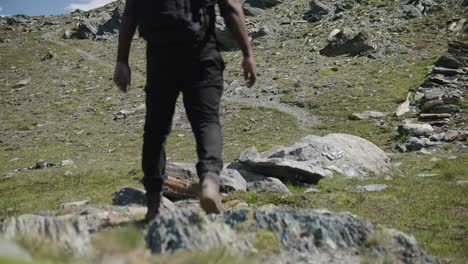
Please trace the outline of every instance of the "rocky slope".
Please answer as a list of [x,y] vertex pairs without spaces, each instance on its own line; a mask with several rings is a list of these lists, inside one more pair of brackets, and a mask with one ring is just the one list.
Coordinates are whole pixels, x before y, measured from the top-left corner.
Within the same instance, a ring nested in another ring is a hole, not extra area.
[[144,192],[139,189],[142,122],[144,118],[145,42],[136,36],[132,50],[133,85],[128,95],[118,94],[111,81],[116,48],[116,37],[124,2],[120,1],[86,12],[78,10],[66,15],[34,17],[22,15],[0,18],[0,210],[1,224],[0,259],[47,260],[58,263],[71,262],[178,263],[245,263],[246,259],[255,262],[292,263],[437,263],[447,259],[463,264],[468,257],[466,200],[468,173],[466,111],[467,71],[467,0],[407,0],[389,1],[367,0],[246,0],[244,5],[249,33],[257,56],[259,79],[255,89],[247,89],[242,82],[239,51],[221,17],[217,19],[217,34],[226,64],[224,101],[222,111],[225,145],[224,157],[226,166],[222,174],[223,201],[228,210],[221,217],[207,216],[200,212],[196,201],[198,182],[194,169],[195,149],[189,125],[181,105],[177,106],[173,132],[168,142],[169,178],[164,189],[166,213],[147,227],[133,227],[144,213]]

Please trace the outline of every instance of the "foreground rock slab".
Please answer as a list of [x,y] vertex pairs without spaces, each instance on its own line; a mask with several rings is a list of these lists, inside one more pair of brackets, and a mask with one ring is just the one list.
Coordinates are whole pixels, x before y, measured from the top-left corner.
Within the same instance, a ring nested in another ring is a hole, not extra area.
[[25,237],[34,238],[36,237],[45,238],[77,255],[84,255],[88,253],[91,247],[90,237],[89,235],[88,226],[84,218],[77,218],[70,215],[53,217],[48,217],[36,215],[22,215],[20,216],[16,216],[6,220],[0,225],[0,232],[5,238],[10,239],[17,237]]
[[237,161],[229,165],[230,168],[236,169],[248,180],[254,176],[274,177],[286,181],[304,183],[317,183],[321,178],[333,176],[332,170],[349,178],[356,177],[367,177],[371,175],[390,175],[392,170],[389,162],[390,160],[382,150],[372,143],[362,138],[356,136],[345,134],[330,134],[323,137],[310,135],[287,147],[281,146],[277,146],[270,150],[260,154],[255,148],[250,148],[243,151]]
[[[316,263],[360,263],[364,258],[388,256],[397,263],[439,263],[438,260],[428,255],[418,247],[414,238],[396,230],[376,228],[374,224],[367,220],[359,218],[349,213],[336,213],[324,210],[278,208],[273,206],[267,206],[255,209],[235,209],[226,211],[223,216],[205,215],[199,211],[186,209],[175,211],[159,216],[150,224],[147,236],[147,242],[150,249],[155,253],[172,253],[179,250],[200,251],[205,251],[223,246],[234,253],[247,253],[259,250],[253,246],[259,232],[272,234],[271,245],[279,246],[279,253],[267,256],[267,263],[310,263],[311,258]],[[366,242],[377,236],[383,240],[382,244]],[[250,236],[239,236],[239,233],[248,232]]]

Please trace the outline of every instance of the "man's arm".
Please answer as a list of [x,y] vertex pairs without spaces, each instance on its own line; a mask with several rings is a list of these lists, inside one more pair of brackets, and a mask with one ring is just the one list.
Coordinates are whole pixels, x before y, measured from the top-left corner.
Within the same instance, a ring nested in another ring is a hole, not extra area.
[[119,31],[117,60],[115,69],[114,74],[114,81],[121,91],[127,92],[129,86],[131,82],[131,71],[129,65],[129,56],[131,44],[134,35],[137,27],[136,0],[127,0],[120,27]]
[[243,62],[244,77],[247,82],[247,86],[250,87],[254,85],[256,80],[256,66],[255,59],[253,53],[252,47],[251,47],[245,23],[245,17],[242,8],[242,0],[219,0],[221,14],[224,18],[228,27],[234,35],[238,42],[243,54],[244,59]]

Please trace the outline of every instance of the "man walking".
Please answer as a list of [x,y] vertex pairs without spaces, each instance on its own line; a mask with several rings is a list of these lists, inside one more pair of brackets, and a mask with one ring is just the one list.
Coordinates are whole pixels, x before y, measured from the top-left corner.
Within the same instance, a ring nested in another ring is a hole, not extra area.
[[[147,222],[160,213],[163,182],[166,177],[165,172],[166,157],[165,152],[165,143],[170,130],[176,102],[179,93],[183,93],[183,101],[189,121],[196,139],[198,160],[197,173],[200,179],[200,206],[208,213],[221,213],[223,209],[219,193],[219,176],[223,166],[222,157],[222,134],[219,119],[219,109],[221,96],[223,92],[223,79],[224,63],[217,48],[215,33],[215,8],[216,0],[127,0],[119,34],[118,53],[114,77],[114,81],[121,91],[126,92],[132,79],[128,59],[132,39],[138,26],[140,34],[147,42],[147,81],[145,89],[146,95],[146,113],[143,142],[142,165],[144,175],[142,181],[146,191],[148,210],[146,217]],[[218,0],[221,13],[227,25],[236,38],[242,51],[244,77],[249,87],[253,86],[256,80],[256,65],[246,28],[244,15],[242,9],[242,0]]]

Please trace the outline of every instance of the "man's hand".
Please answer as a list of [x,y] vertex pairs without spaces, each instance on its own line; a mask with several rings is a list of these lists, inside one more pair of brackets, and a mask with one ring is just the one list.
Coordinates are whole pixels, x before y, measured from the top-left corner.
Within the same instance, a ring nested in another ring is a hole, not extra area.
[[253,56],[245,58],[244,59],[242,63],[244,76],[245,82],[246,80],[247,87],[251,87],[255,84],[256,80],[256,64],[255,60]]
[[114,76],[113,78],[114,82],[122,92],[126,93],[131,83],[131,71],[129,65],[125,63],[119,62],[117,62],[114,72]]

